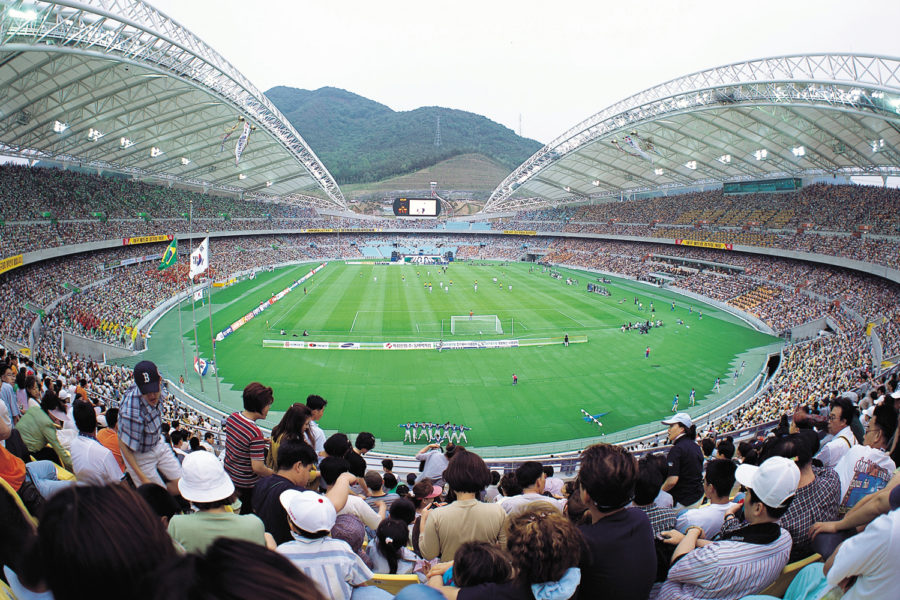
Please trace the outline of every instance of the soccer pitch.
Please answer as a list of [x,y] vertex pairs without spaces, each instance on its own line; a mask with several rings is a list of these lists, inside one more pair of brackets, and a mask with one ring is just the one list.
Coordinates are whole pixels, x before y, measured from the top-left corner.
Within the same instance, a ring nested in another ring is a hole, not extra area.
[[[272,411],[279,411],[315,392],[329,401],[321,427],[349,432],[370,431],[386,443],[403,441],[402,423],[409,421],[453,422],[469,426],[469,445],[478,447],[538,444],[599,436],[666,417],[676,393],[685,409],[693,386],[699,406],[690,412],[704,411],[737,391],[765,363],[764,349],[781,340],[754,330],[733,315],[654,287],[612,277],[608,297],[586,291],[587,283],[597,283],[597,274],[561,269],[562,279],[552,278],[538,266],[525,263],[450,263],[445,274],[438,265],[399,265],[351,264],[334,261],[215,346],[223,400],[227,406],[240,407],[240,389],[253,380],[274,387],[276,401]],[[317,263],[277,269],[212,293],[212,331],[221,331],[310,271]],[[158,362],[166,376],[176,380],[183,370],[178,338],[183,335],[189,361],[193,340],[191,306],[182,304],[180,331],[177,310],[170,311],[154,327],[147,357]],[[403,350],[263,348],[263,340],[323,343],[436,342],[464,340],[544,340],[545,345],[484,349]],[[450,334],[451,316],[466,317],[473,315],[496,315],[504,333],[495,333],[493,318],[478,333]],[[201,356],[212,359],[209,307],[195,305]],[[651,304],[664,325],[643,336],[637,331],[621,332],[622,323],[648,320]],[[201,395],[198,375],[189,371],[188,388],[209,400],[216,399],[215,381],[207,375]],[[582,419],[582,408],[592,414],[604,413],[601,428]],[[747,360],[747,372],[736,384],[731,377],[741,360]],[[722,379],[722,393],[712,390],[716,376]],[[587,339],[587,343],[561,343],[567,333],[572,341]],[[577,285],[566,285],[566,277],[578,278]]]

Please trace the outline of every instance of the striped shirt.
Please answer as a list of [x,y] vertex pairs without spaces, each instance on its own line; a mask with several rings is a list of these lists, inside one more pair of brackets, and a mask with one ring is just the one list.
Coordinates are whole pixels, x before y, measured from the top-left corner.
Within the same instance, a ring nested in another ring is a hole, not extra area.
[[792,543],[790,534],[781,528],[779,537],[771,544],[761,544],[733,541],[714,542],[703,547],[699,547],[685,555],[671,567],[667,579],[659,590],[656,600],[685,600],[699,598],[738,599],[751,594],[758,593],[776,580],[787,563]]
[[117,430],[120,441],[135,453],[143,453],[150,452],[161,440],[161,432],[162,420],[159,406],[150,406],[142,397],[136,384],[132,384],[125,392],[120,408]]
[[236,488],[252,488],[260,478],[253,470],[251,460],[263,461],[265,457],[265,440],[260,429],[251,421],[238,412],[234,412],[225,420],[226,445],[224,465]]
[[294,540],[277,546],[277,551],[286,557],[301,571],[312,579],[325,597],[336,600],[350,600],[353,588],[361,585],[373,577],[372,572],[346,542],[328,537],[316,539],[306,539],[292,532]]

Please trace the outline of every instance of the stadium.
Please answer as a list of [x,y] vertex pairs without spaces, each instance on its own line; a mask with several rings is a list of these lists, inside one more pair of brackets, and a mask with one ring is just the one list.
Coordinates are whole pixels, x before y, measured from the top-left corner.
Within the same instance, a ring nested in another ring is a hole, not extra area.
[[[12,522],[41,510],[37,538],[65,495],[55,484],[82,478],[75,457],[79,405],[93,404],[100,417],[133,401],[137,373],[150,360],[163,380],[158,413],[185,479],[154,470],[153,475],[186,505],[210,503],[176,486],[188,478],[189,439],[204,440],[229,465],[235,415],[246,414],[253,381],[269,387],[270,403],[251,413],[273,447],[295,408],[317,394],[328,402],[316,428],[324,437],[356,439],[364,470],[381,472],[385,458],[401,473],[426,474],[434,457],[477,455],[485,469],[526,478],[532,465],[549,467],[569,483],[579,474],[595,527],[608,507],[640,506],[633,485],[624,502],[596,500],[591,471],[593,449],[639,473],[660,453],[672,453],[672,416],[693,431],[710,465],[746,443],[740,458],[780,456],[774,448],[797,430],[818,431],[816,469],[841,468],[827,450],[844,432],[831,430],[830,415],[868,433],[846,445],[882,452],[867,472],[878,504],[886,508],[897,454],[896,400],[900,343],[900,191],[887,183],[900,174],[900,57],[830,53],[777,56],[722,65],[680,76],[619,100],[563,132],[506,175],[474,213],[463,215],[439,180],[427,188],[394,190],[380,214],[369,214],[345,196],[337,180],[279,108],[223,55],[146,2],[0,4],[0,156],[0,192],[5,200],[0,233],[0,285],[5,301],[0,337],[12,379],[3,379],[4,454],[25,463],[20,479],[5,477],[17,462],[0,462]],[[792,530],[794,549],[750,587],[703,596],[736,598],[762,591],[781,598],[803,559],[820,565],[826,552]],[[412,549],[418,558],[452,560],[447,547],[433,553],[425,517]],[[461,503],[473,484],[439,470],[432,479]],[[803,523],[835,522],[855,512],[845,499]],[[27,584],[19,552],[19,532],[0,559]],[[26,414],[39,414],[61,433],[33,440]],[[231,487],[249,513],[254,486],[229,471]],[[582,559],[581,598],[601,589]],[[376,577],[376,588],[393,592],[427,577],[395,581]],[[657,579],[653,593],[671,599],[673,577]],[[762,502],[738,476],[745,507]],[[57,597],[65,597],[63,579],[42,576]],[[369,528],[367,547],[375,545],[381,526],[358,517]],[[354,472],[367,503],[376,486]],[[80,530],[56,530],[56,549]],[[32,472],[33,464],[53,462],[53,476]],[[577,524],[561,484],[550,499],[564,503]],[[148,483],[133,470],[124,450],[131,484]],[[698,510],[691,498],[675,498],[676,507]],[[272,448],[267,475],[281,472]],[[708,501],[735,495],[703,490]],[[859,185],[860,176],[879,179],[882,185]],[[880,426],[884,444],[869,440]],[[869,528],[850,540],[868,541]]]

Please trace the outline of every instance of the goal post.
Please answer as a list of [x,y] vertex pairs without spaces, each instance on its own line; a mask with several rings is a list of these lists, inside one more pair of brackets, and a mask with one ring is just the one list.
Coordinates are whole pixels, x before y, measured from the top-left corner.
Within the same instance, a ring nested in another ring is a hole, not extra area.
[[450,331],[452,335],[459,335],[491,333],[502,334],[503,330],[500,319],[495,315],[463,315],[459,316],[451,316]]

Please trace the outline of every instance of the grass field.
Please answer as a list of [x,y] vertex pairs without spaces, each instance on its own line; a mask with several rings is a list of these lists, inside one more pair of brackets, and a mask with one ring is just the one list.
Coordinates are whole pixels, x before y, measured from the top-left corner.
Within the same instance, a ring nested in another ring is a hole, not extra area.
[[[732,315],[659,289],[614,278],[609,298],[584,291],[597,275],[563,270],[580,281],[571,286],[523,263],[451,264],[443,275],[437,266],[348,265],[331,261],[320,273],[289,294],[215,346],[225,405],[240,405],[239,392],[250,381],[258,380],[274,387],[277,412],[315,392],[330,401],[321,426],[351,432],[367,430],[386,441],[402,441],[404,431],[397,425],[407,421],[450,421],[470,426],[469,439],[472,446],[499,446],[553,442],[599,435],[597,427],[582,420],[580,410],[610,413],[601,418],[605,434],[666,417],[677,392],[685,409],[691,388],[695,388],[700,411],[734,391],[731,374],[742,359],[748,361],[746,379],[759,370],[765,357],[752,351],[779,341],[754,330]],[[262,348],[262,339],[345,342],[437,341],[461,339],[449,333],[450,315],[467,315],[471,309],[476,315],[498,315],[504,334],[465,335],[464,339],[559,338],[553,345],[499,349],[381,351]],[[213,329],[217,333],[310,270],[310,264],[264,273],[213,294]],[[179,331],[177,311],[171,311],[154,327],[148,357],[162,364],[164,374],[176,380],[183,369],[178,334],[192,347],[191,307],[182,305],[183,330]],[[648,319],[651,301],[664,326],[644,335],[619,330],[624,322]],[[211,358],[209,307],[196,305],[196,318],[202,356]],[[564,347],[560,339],[564,336],[587,336],[587,342]],[[216,398],[213,379],[205,378],[205,397]],[[722,377],[722,394],[713,394],[714,378]],[[198,376],[190,371],[189,386],[199,392]],[[643,312],[633,303],[636,296],[644,304]],[[439,286],[453,280],[448,293]],[[512,386],[512,373],[518,375],[518,385]]]

